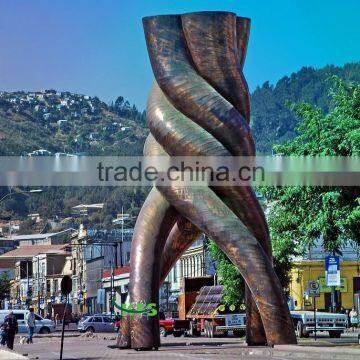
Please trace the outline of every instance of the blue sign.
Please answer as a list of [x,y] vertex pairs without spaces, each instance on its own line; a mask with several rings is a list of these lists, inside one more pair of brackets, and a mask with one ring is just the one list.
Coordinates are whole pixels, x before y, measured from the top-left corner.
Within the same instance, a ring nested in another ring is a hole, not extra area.
[[326,286],[340,286],[340,260],[339,256],[328,256],[326,257],[325,258],[325,274]]
[[122,229],[124,230],[118,229],[89,229],[88,228],[87,233],[88,238],[90,238],[95,241],[110,242],[114,242],[119,241],[123,238],[124,241],[131,241],[133,233],[133,229]]
[[105,289],[98,289],[97,292],[97,304],[101,305],[105,305]]

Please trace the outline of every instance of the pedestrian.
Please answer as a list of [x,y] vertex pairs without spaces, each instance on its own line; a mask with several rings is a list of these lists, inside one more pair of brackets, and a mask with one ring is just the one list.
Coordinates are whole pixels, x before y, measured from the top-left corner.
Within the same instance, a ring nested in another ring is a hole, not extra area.
[[357,312],[353,307],[352,310],[351,309],[349,316],[350,314],[350,321],[352,330],[355,331],[356,326],[357,328],[358,320],[358,314]]
[[30,307],[29,312],[26,318],[26,324],[28,328],[28,333],[27,344],[32,344],[33,342],[33,335],[35,327],[35,318],[34,309]]
[[346,310],[347,320],[347,329],[350,329],[351,325],[350,316],[350,310],[348,309]]
[[0,344],[1,346],[5,346],[6,342],[6,339],[7,327],[5,323],[3,323],[0,327]]
[[56,313],[55,316],[55,325],[57,326],[58,325],[59,317],[58,313]]
[[8,314],[5,318],[4,323],[6,327],[6,344],[9,349],[13,350],[15,334],[18,332],[18,324],[17,319],[14,314],[13,311],[10,311],[9,316]]

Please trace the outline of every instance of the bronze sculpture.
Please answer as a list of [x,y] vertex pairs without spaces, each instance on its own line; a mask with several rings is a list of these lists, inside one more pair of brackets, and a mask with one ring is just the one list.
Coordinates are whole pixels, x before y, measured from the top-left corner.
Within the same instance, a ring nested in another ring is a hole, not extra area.
[[[147,117],[151,133],[146,141],[144,153],[150,155],[189,156],[255,156],[255,148],[248,123],[250,118],[249,91],[242,71],[248,41],[250,20],[227,12],[201,12],[177,15],[146,17],[143,21],[149,55],[156,81],[148,98]],[[296,343],[293,326],[280,283],[272,267],[271,249],[268,229],[264,215],[251,186],[186,187],[172,185],[153,187],[140,213],[136,224],[131,253],[131,269],[129,293],[131,302],[158,303],[159,286],[179,257],[203,232],[213,239],[239,269],[246,282],[247,324],[247,342],[252,345]],[[158,318],[138,316],[124,319],[118,341],[119,346],[137,349],[157,349],[160,344]]]

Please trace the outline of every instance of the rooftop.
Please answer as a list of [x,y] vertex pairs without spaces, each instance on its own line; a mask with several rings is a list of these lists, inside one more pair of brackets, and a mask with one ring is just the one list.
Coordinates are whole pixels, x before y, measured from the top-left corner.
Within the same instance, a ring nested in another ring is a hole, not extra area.
[[71,208],[74,209],[102,209],[104,205],[103,203],[99,203],[95,204],[80,204],[73,207]]
[[0,268],[4,268],[13,266],[16,261],[28,259],[40,254],[66,254],[66,249],[70,246],[67,244],[61,244],[57,245],[24,245],[19,247],[0,256]]
[[1,237],[0,240],[11,240],[17,241],[22,240],[27,240],[44,239],[56,236],[61,235],[73,229],[67,229],[62,231],[53,233],[36,234],[32,234],[16,235],[11,236],[11,239],[8,237]]

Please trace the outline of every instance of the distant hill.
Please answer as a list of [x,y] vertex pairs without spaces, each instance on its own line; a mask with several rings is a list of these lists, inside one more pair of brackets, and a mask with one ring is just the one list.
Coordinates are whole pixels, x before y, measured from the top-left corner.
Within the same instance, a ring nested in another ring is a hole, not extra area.
[[[0,92],[0,155],[16,155],[29,153],[41,148],[56,153],[78,153],[92,155],[141,155],[144,141],[149,131],[147,127],[145,111],[139,111],[121,96],[112,104],[106,104],[95,97],[52,90],[47,90],[40,92]],[[304,101],[318,106],[326,111],[332,106],[328,95],[331,83],[328,79],[333,74],[347,81],[360,82],[360,62],[343,65],[343,67],[327,66],[321,69],[305,67],[297,72],[282,78],[274,86],[266,82],[251,94],[251,124],[258,153],[271,153],[272,145],[292,138],[295,134],[295,128],[299,120],[286,106],[286,102],[299,102]]]
[[285,141],[291,138],[295,135],[294,129],[298,123],[299,119],[290,111],[286,105],[286,101],[295,102],[308,102],[321,108],[326,111],[331,107],[331,103],[328,94],[331,84],[328,80],[331,75],[336,75],[347,81],[360,82],[360,63],[355,63],[347,64],[342,67],[328,66],[317,70],[309,67],[304,67],[297,72],[282,78],[275,85],[271,85],[266,81],[261,87],[257,87],[251,96],[251,124],[258,153],[271,153],[272,144]]
[[143,144],[148,132],[146,124],[145,112],[140,112],[121,97],[116,100],[115,104],[108,105],[97,98],[66,92],[57,92],[53,90],[47,90],[40,92],[0,92],[0,155],[16,155],[32,153],[40,149],[53,153],[60,153],[98,155],[141,155]]
[[[100,155],[142,155],[144,142],[149,131],[146,124],[145,112],[138,111],[135,106],[131,106],[123,97],[118,97],[114,103],[107,104],[94,97],[66,92],[58,92],[54,90],[47,90],[39,92],[0,92],[0,155],[35,155],[46,154],[63,156],[67,154]],[[91,226],[100,226],[111,227],[113,218],[121,211],[122,207],[128,212],[136,216],[149,190],[143,188],[135,189],[128,187],[50,187],[44,188],[44,192],[35,196],[14,196],[0,204],[0,218],[10,216],[14,219],[26,219],[29,213],[39,213],[43,219],[65,218],[71,216],[71,207],[83,203],[105,203],[102,212],[81,220]],[[21,231],[26,232],[36,231],[34,222],[28,220]],[[7,188],[0,187],[0,198],[9,192]]]

